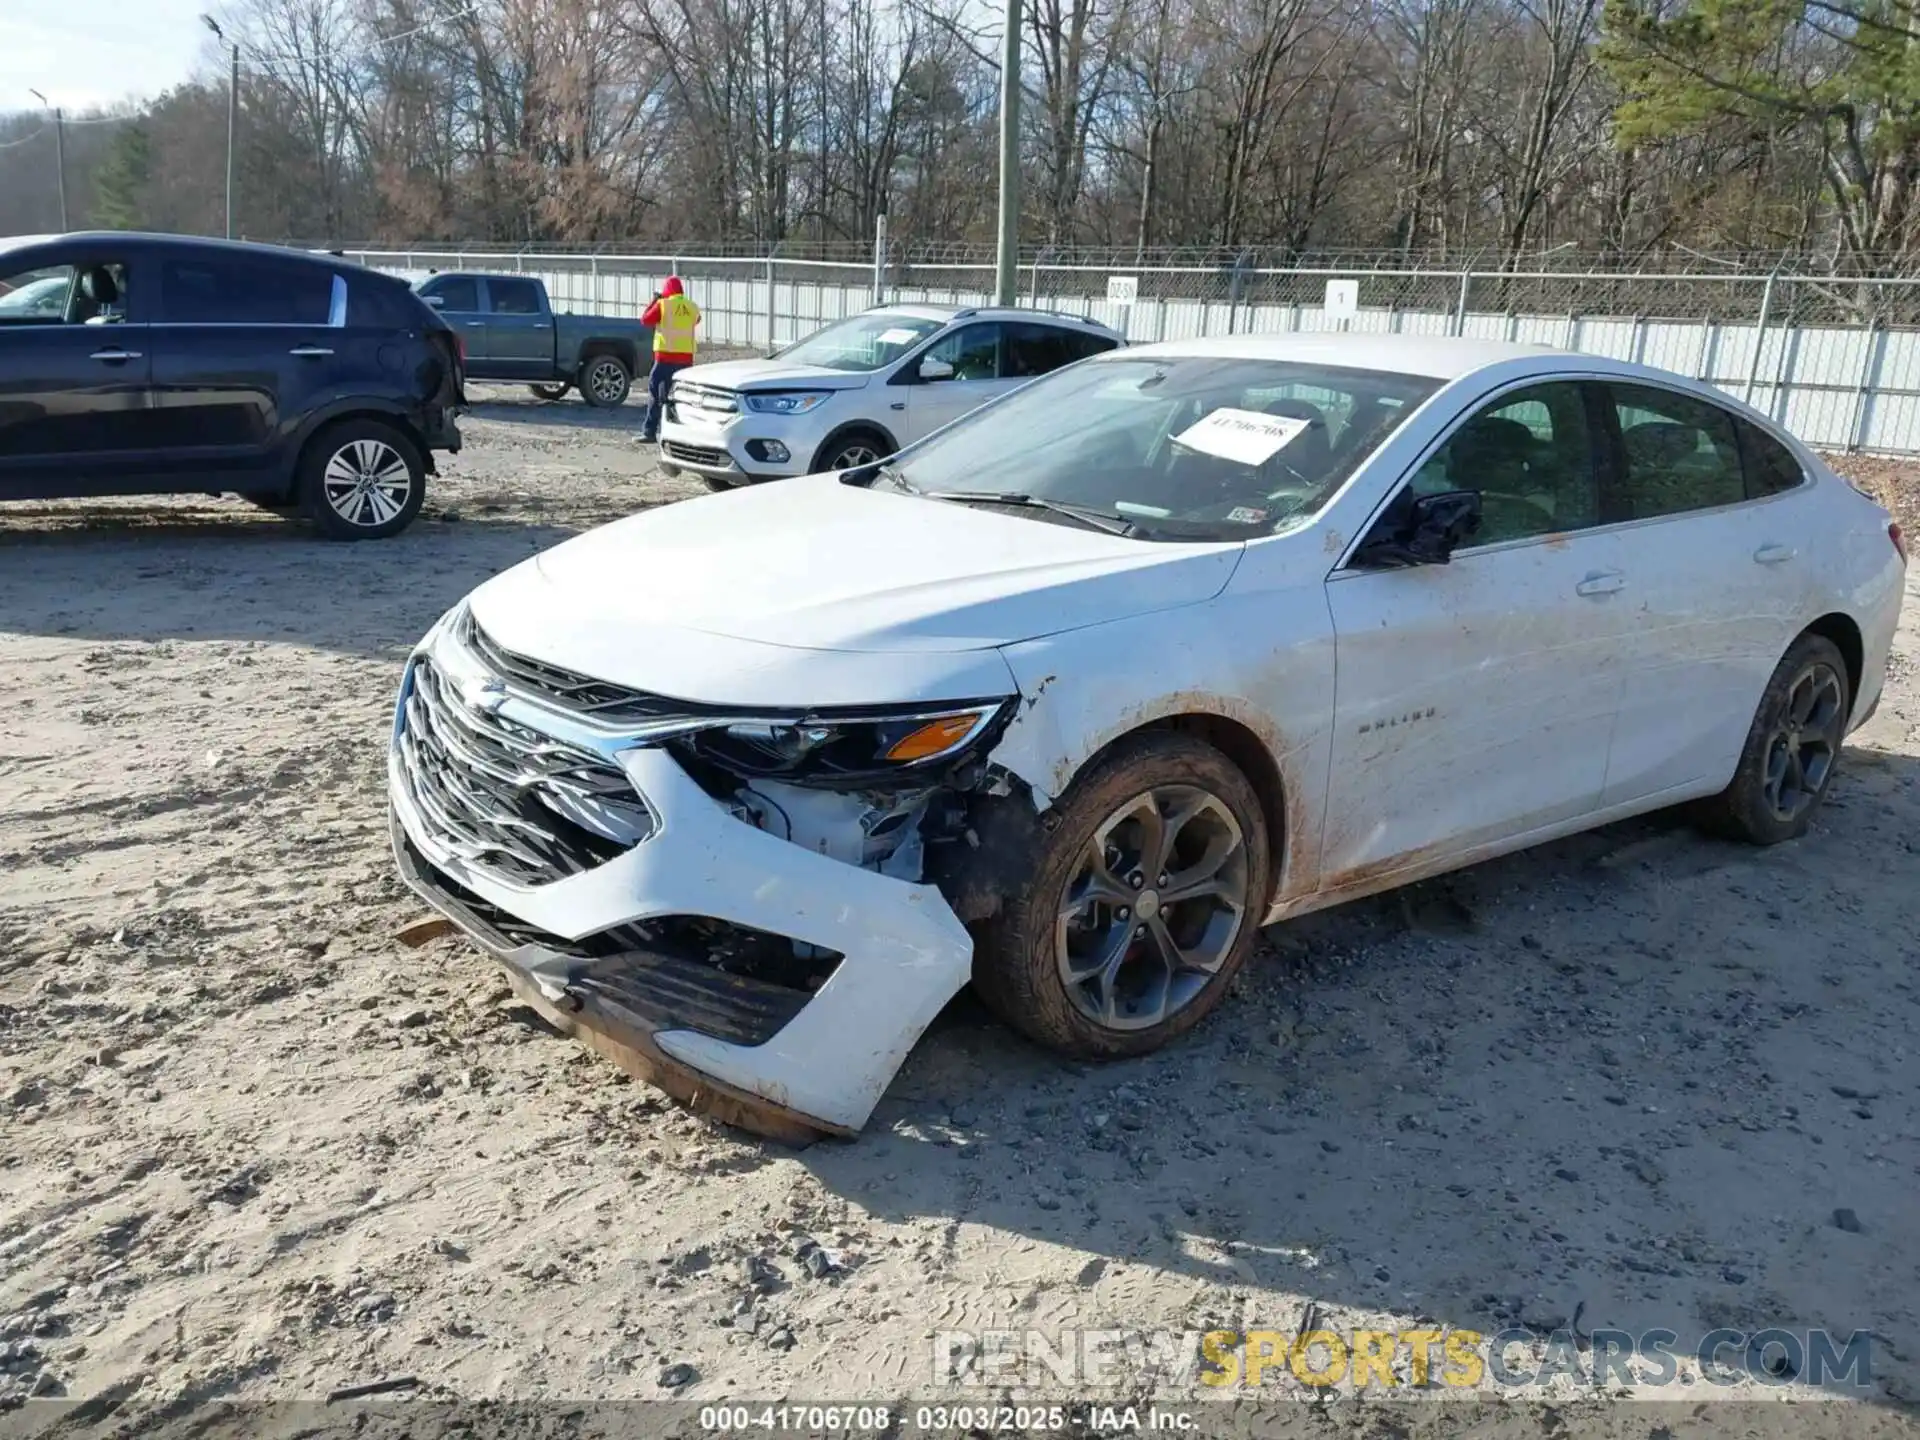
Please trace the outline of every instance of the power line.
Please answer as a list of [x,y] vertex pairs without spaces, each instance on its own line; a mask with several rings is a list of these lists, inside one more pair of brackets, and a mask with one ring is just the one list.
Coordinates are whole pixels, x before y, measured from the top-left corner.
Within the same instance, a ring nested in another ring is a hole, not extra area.
[[21,138],[10,141],[0,142],[0,150],[15,148],[29,143],[47,133],[47,127],[43,126]]

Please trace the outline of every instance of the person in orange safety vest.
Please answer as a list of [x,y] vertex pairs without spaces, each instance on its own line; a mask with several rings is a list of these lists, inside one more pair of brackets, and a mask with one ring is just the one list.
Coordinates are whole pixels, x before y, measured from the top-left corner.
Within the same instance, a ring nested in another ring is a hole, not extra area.
[[648,382],[649,401],[643,428],[643,441],[656,441],[668,394],[675,375],[695,362],[695,332],[701,317],[698,307],[686,296],[680,277],[670,275],[641,318],[643,323],[653,328],[653,363]]

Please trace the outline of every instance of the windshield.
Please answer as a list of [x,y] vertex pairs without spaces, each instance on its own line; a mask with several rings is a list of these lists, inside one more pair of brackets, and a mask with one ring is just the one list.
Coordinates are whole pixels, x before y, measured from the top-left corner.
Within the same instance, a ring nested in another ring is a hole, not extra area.
[[941,320],[909,315],[882,312],[865,314],[830,325],[778,354],[779,359],[802,365],[809,365],[846,372],[870,372],[892,363],[945,324]]
[[1135,522],[1135,533],[1150,539],[1243,539],[1291,528],[1311,518],[1363,461],[1440,382],[1425,377],[1258,359],[1124,356],[1085,362],[1041,379],[958,422],[892,461],[887,470],[901,486],[923,492],[994,492],[1083,508]]

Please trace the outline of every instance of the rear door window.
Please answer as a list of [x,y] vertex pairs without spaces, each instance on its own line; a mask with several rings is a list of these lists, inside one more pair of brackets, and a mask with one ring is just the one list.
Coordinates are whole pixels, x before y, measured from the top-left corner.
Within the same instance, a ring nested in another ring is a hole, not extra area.
[[1747,485],[1733,415],[1701,399],[1653,387],[1611,382],[1606,386],[1617,418],[1620,444],[1621,495],[1629,519],[1650,519],[1733,504],[1747,499]]
[[489,278],[488,287],[492,312],[502,314],[538,316],[541,312],[540,293],[534,282],[523,279],[505,279]]
[[1738,435],[1744,469],[1746,496],[1756,499],[1794,489],[1804,483],[1805,475],[1800,463],[1782,443],[1756,426],[1736,419],[1735,426]]
[[186,324],[327,325],[331,316],[334,273],[317,265],[281,264],[268,260],[222,256],[215,258],[188,257],[163,259],[160,269],[161,319],[167,323]]

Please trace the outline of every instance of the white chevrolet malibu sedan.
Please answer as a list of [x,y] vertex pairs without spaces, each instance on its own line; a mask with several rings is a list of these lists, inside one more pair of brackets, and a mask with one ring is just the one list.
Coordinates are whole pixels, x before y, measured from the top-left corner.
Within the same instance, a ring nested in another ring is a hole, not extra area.
[[1517,345],[1392,337],[1246,338],[1121,350],[1050,374],[876,465],[662,507],[578,537],[486,583],[436,625],[406,666],[388,770],[398,859],[411,886],[503,962],[524,994],[587,1041],[690,1101],[771,1133],[858,1131],[924,1027],[968,981],[1007,1022],[1045,1046],[1085,1058],[1138,1055],[1182,1034],[1219,1002],[1264,925],[1633,814],[1689,801],[1710,826],[1763,845],[1801,835],[1832,781],[1844,738],[1876,705],[1903,589],[1904,541],[1887,514],[1769,421],[1712,389],[1646,368]]

